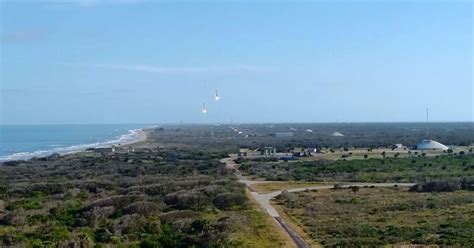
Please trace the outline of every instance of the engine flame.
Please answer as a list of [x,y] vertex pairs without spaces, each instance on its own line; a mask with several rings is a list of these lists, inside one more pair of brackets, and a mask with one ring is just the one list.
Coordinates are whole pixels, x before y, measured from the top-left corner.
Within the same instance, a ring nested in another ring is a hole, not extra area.
[[216,88],[215,91],[215,100],[218,101],[219,101],[220,98],[218,92]]
[[207,109],[205,103],[203,103],[202,113],[205,114],[207,113]]

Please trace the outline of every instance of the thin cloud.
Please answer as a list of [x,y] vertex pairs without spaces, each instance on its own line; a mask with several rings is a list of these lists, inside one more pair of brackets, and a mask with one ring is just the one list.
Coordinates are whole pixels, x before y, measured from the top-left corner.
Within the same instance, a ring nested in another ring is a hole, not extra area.
[[62,95],[66,94],[75,95],[79,95],[90,96],[107,94],[114,93],[123,94],[135,91],[134,89],[117,88],[117,89],[112,88],[108,88],[105,90],[97,90],[95,89],[91,90],[85,89],[78,91],[77,89],[73,89],[66,87],[64,88],[57,88],[53,89],[45,88],[0,88],[0,95],[6,96],[27,95],[33,95],[42,94],[46,95],[51,94],[58,94]]
[[95,64],[92,66],[96,68],[122,70],[153,73],[172,74],[197,73],[221,73],[244,72],[268,72],[272,70],[267,67],[248,65],[219,66],[190,67],[167,67],[150,65],[136,64]]
[[47,6],[55,8],[59,8],[69,6],[90,7],[101,5],[122,4],[133,4],[145,2],[148,2],[148,0],[51,0],[49,1],[45,1],[44,3],[48,4]]
[[0,34],[0,41],[4,42],[5,43],[16,43],[29,42],[36,41],[42,39],[51,33],[50,32],[50,31],[46,29],[31,29],[29,30],[24,30],[13,32]]
[[27,93],[31,91],[30,89],[26,89],[20,88],[22,89],[14,88],[0,88],[0,94],[22,94]]

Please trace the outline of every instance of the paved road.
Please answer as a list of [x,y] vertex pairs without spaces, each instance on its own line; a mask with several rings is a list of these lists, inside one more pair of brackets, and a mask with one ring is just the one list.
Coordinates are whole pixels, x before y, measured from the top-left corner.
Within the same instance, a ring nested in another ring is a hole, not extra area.
[[[264,194],[261,194],[255,191],[252,186],[253,184],[266,183],[271,183],[271,181],[251,180],[246,178],[242,176],[241,172],[237,170],[234,160],[236,157],[236,155],[231,153],[229,158],[222,159],[221,162],[225,163],[227,168],[234,170],[236,175],[241,183],[245,184],[249,190],[251,195],[255,200],[274,220],[285,232],[287,232],[294,242],[296,247],[303,248],[309,248],[309,246],[297,233],[282,220],[277,210],[272,206],[270,202],[272,198],[274,198],[282,193],[282,190],[272,192]],[[412,183],[338,183],[344,188],[348,188],[353,186],[364,187],[368,186],[381,187],[392,187],[396,185],[401,186],[410,186],[415,185]],[[287,190],[289,192],[299,192],[307,190],[320,189],[328,189],[333,188],[333,185],[323,185],[317,186],[295,188]]]

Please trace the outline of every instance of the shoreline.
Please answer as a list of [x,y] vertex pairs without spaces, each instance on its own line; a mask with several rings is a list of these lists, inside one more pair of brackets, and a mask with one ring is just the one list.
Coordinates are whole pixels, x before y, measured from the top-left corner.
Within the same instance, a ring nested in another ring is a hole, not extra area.
[[[136,136],[134,139],[116,144],[116,145],[120,147],[128,145],[131,145],[137,143],[142,142],[147,140],[148,136],[147,131],[146,133],[145,128],[141,128],[143,129],[132,130],[133,133],[134,131]],[[110,145],[113,146],[115,145]]]
[[85,144],[81,144],[47,150],[40,150],[28,152],[22,152],[1,156],[0,157],[0,164],[5,162],[12,161],[25,161],[37,158],[42,158],[47,157],[53,154],[65,155],[83,152],[91,148],[107,148],[111,147],[116,146],[120,147],[137,143],[147,140],[148,136],[147,132],[143,130],[147,129],[145,128],[131,130],[115,139],[101,142]]

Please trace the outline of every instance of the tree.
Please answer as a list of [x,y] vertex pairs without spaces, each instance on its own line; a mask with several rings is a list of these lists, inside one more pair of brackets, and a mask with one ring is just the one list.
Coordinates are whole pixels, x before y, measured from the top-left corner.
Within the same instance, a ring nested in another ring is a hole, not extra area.
[[352,192],[357,193],[358,192],[360,188],[357,186],[352,186],[351,188]]
[[364,154],[364,159],[367,159],[368,157],[368,155],[366,154]]
[[334,184],[333,187],[333,189],[341,189],[344,187],[340,184]]
[[8,191],[8,186],[5,184],[1,184],[0,182],[0,197],[1,195],[3,199]]

